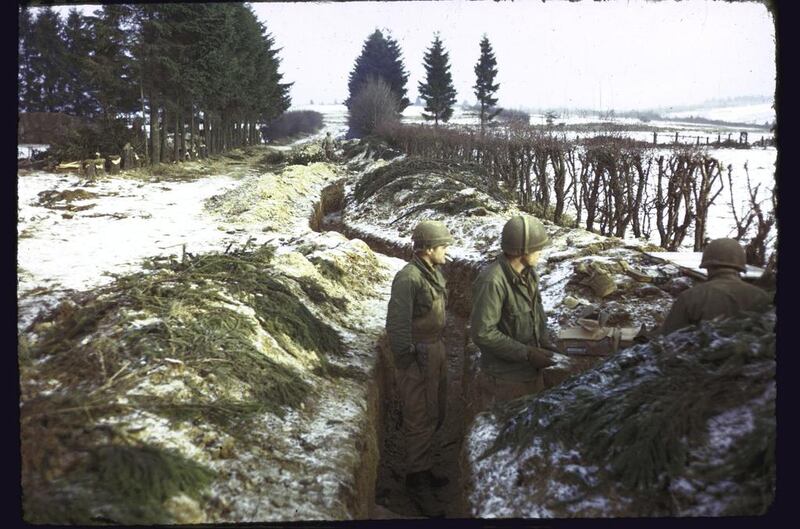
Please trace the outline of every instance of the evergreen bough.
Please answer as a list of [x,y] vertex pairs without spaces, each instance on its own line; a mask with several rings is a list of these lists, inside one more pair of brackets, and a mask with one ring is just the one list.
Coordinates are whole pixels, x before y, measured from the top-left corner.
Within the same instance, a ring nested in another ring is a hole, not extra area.
[[[733,503],[725,514],[736,515],[764,513],[774,497],[775,471],[775,357],[774,311],[762,314],[750,313],[738,318],[703,323],[694,330],[680,332],[624,351],[610,358],[598,368],[566,381],[556,388],[539,395],[516,400],[496,409],[501,427],[495,442],[479,457],[484,459],[506,448],[519,455],[535,443],[543,447],[545,457],[554,450],[575,449],[587,465],[597,465],[606,477],[588,488],[616,483],[633,498],[639,498],[640,515],[676,515],[667,488],[672,480],[687,476],[705,483],[734,482],[743,500]],[[734,438],[734,448],[721,455],[722,459],[711,461],[715,448],[707,456],[692,456],[708,444],[709,420],[744,407],[752,413],[753,429]]]

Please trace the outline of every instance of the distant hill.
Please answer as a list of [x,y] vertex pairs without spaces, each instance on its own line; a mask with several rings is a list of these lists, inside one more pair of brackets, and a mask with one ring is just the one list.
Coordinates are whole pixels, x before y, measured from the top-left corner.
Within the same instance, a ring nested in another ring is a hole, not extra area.
[[742,123],[757,125],[771,124],[775,122],[776,118],[776,114],[771,101],[752,104],[742,104],[719,107],[699,107],[665,113],[662,115],[666,118],[701,118],[706,120],[715,121]]

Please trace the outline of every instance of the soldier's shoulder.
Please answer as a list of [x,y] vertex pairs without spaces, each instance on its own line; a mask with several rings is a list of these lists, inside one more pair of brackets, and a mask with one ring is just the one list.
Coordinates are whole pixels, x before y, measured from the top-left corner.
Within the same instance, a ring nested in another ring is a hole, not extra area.
[[491,282],[501,282],[505,280],[505,275],[501,265],[496,259],[482,266],[477,276],[475,281],[480,283]]
[[420,270],[412,262],[408,262],[404,267],[399,270],[395,276],[395,282],[399,279],[408,280],[416,280],[422,277]]
[[748,292],[752,293],[752,295],[760,299],[769,300],[770,297],[767,291],[760,287],[749,283],[744,283],[746,286]]

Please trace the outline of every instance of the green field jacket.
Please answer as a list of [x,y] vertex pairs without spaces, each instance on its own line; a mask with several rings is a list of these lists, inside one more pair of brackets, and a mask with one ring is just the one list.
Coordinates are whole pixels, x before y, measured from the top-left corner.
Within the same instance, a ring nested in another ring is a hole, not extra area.
[[480,367],[488,373],[501,378],[518,381],[528,381],[534,379],[540,372],[527,361],[527,345],[539,346],[546,335],[546,320],[538,286],[538,277],[533,269],[525,269],[522,274],[515,273],[504,254],[499,254],[495,261],[482,270],[472,285],[471,338],[481,351]]
[[396,367],[404,370],[416,359],[415,355],[414,344],[422,340],[428,342],[441,336],[445,322],[445,310],[447,294],[445,278],[439,269],[430,266],[415,255],[411,262],[397,273],[392,284],[391,297],[388,305],[386,321],[386,331]]
[[769,297],[763,289],[744,282],[736,270],[724,268],[713,272],[707,282],[699,284],[681,293],[671,308],[660,330],[662,334],[669,334],[679,329],[721,316],[732,316],[745,311],[755,311],[764,310],[770,303]]

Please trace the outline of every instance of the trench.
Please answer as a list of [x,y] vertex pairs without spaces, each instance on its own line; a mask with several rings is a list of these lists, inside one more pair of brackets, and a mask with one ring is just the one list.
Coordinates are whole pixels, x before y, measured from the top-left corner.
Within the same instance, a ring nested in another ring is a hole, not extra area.
[[[477,409],[476,384],[478,352],[468,339],[468,322],[471,309],[471,286],[479,271],[480,264],[459,259],[451,259],[441,268],[447,280],[448,300],[444,338],[447,351],[448,380],[445,422],[434,439],[434,473],[448,477],[449,482],[446,486],[435,490],[434,499],[447,518],[471,518],[468,500],[469,489],[480,484],[470,483],[463,446],[468,429],[476,414],[483,410]],[[401,426],[401,403],[395,386],[393,361],[385,334],[376,343],[376,362],[375,375],[369,382],[369,423],[374,426],[369,435],[377,440],[377,455],[366,454],[363,468],[357,472],[358,491],[367,491],[374,483],[374,494],[362,499],[360,512],[368,512],[371,519],[411,518],[423,516],[405,490],[405,444]],[[411,245],[399,245],[348,226],[341,220],[344,203],[344,180],[324,187],[309,220],[310,229],[318,232],[337,231],[349,239],[361,239],[376,253],[409,261],[413,254]],[[573,356],[567,366],[549,368],[544,371],[544,390],[552,388],[572,376],[587,370],[602,361],[603,357]]]
[[[449,484],[434,490],[434,499],[448,519],[470,517],[466,492],[466,477],[462,472],[461,450],[467,428],[476,411],[472,407],[471,389],[475,371],[474,356],[467,352],[467,326],[471,301],[471,284],[477,270],[465,262],[451,261],[442,267],[448,283],[448,301],[444,339],[447,351],[448,383],[445,421],[434,439],[434,473],[448,477]],[[374,425],[378,449],[378,459],[374,476],[368,476],[366,469],[359,471],[358,481],[374,482],[374,494],[370,494],[368,511],[370,519],[416,518],[424,516],[408,495],[405,488],[405,443],[401,427],[402,407],[395,385],[392,356],[384,333],[376,345],[376,369],[368,391],[372,395],[369,422]],[[351,239],[357,238],[365,242],[374,252],[408,261],[412,256],[411,247],[394,245],[378,238],[346,227],[338,214],[342,208],[341,184],[334,184],[323,189],[320,201],[316,204],[309,223],[314,232],[336,231]]]

